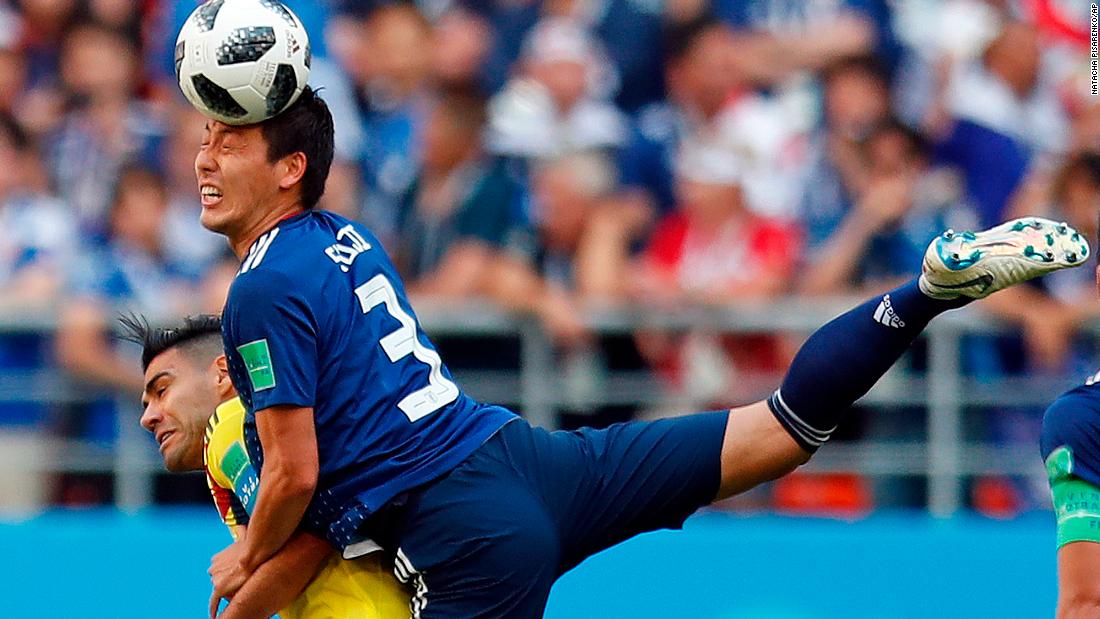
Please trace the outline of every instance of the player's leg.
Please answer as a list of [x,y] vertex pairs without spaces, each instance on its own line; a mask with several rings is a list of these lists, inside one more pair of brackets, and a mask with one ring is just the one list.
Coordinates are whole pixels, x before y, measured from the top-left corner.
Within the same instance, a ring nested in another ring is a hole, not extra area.
[[809,337],[795,357],[781,385],[768,401],[731,411],[722,452],[722,480],[718,498],[723,498],[782,475],[802,463],[827,440],[844,414],[896,362],[934,317],[998,290],[1055,270],[1084,264],[1089,252],[1086,241],[1069,226],[1037,218],[1024,218],[978,233],[946,233],[933,241],[925,255],[922,276],[884,295],[870,300],[824,325]]
[[560,541],[556,526],[543,500],[520,475],[511,461],[509,446],[531,428],[519,419],[506,425],[453,472],[408,496],[407,503],[384,515],[396,527],[391,534],[378,536],[384,547],[395,549],[395,574],[413,593],[410,607],[412,619],[533,619],[541,617],[552,585],[557,576],[560,559]]

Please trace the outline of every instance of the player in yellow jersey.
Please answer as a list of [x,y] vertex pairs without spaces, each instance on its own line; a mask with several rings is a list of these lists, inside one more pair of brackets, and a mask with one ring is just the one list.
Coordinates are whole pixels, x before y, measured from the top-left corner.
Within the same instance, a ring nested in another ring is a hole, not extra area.
[[[243,428],[245,412],[229,378],[222,349],[219,317],[202,316],[187,319],[176,329],[151,328],[146,321],[134,317],[122,319],[129,339],[142,345],[146,384],[143,395],[142,425],[156,437],[167,470],[174,472],[206,469],[207,480],[220,515],[236,540],[246,535],[249,517],[259,480],[244,447]],[[266,618],[278,612],[283,619],[408,619],[410,595],[383,566],[378,547],[368,540],[346,550],[342,558],[322,539],[300,531],[237,593],[220,616],[227,619]]]

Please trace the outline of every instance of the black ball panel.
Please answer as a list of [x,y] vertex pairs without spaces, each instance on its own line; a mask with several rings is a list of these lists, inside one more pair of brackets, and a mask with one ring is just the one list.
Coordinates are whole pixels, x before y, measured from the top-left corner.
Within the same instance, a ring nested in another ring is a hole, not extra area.
[[199,8],[194,15],[195,22],[199,32],[209,32],[213,27],[218,13],[224,4],[224,0],[211,0]]
[[199,74],[191,77],[192,83],[196,92],[207,108],[219,115],[231,118],[241,118],[249,114],[231,95],[228,91],[214,83],[203,75]]
[[267,106],[267,115],[272,116],[282,111],[284,107],[288,104],[297,87],[297,80],[294,69],[291,65],[285,64],[279,64],[274,80],[270,89],[266,100]]
[[256,61],[275,45],[276,39],[274,28],[263,25],[263,27],[247,27],[235,29],[218,47],[216,51],[217,64],[221,66],[237,64]]

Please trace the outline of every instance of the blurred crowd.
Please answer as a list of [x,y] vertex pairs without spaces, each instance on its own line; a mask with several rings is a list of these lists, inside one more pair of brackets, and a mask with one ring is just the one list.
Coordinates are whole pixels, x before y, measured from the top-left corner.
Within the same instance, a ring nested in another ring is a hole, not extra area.
[[[538,0],[287,0],[309,29],[315,59],[311,79],[335,113],[337,156],[321,206],[367,223],[383,240],[414,298],[481,299],[539,318],[563,355],[582,369],[601,362],[598,341],[582,320],[584,307],[620,304],[673,307],[807,296],[869,295],[916,275],[927,242],[942,229],[984,227],[1027,213],[1065,220],[1095,240],[1100,202],[1100,98],[1089,95],[1087,3],[1000,0]],[[154,319],[219,310],[237,266],[221,238],[201,229],[193,163],[204,121],[178,94],[171,61],[176,32],[196,4],[193,0],[0,0],[0,312],[6,317],[58,315],[57,335],[0,335],[0,372],[14,377],[54,367],[83,382],[136,397],[143,383],[133,352],[110,337],[117,312],[138,312]],[[1090,267],[994,296],[982,309],[1018,325],[1016,338],[976,338],[966,346],[968,371],[977,376],[1021,372],[1084,373],[1094,359],[1075,332],[1100,312]],[[792,348],[785,338],[644,330],[627,342],[643,365],[656,371],[670,393],[702,405],[759,395],[737,391],[741,376],[781,371]],[[8,394],[0,406],[0,463],[43,457],[56,434],[109,443],[116,431],[115,405],[109,398],[58,417],[56,406]],[[97,500],[79,482],[61,488],[23,474],[0,482],[0,496],[29,504]]]

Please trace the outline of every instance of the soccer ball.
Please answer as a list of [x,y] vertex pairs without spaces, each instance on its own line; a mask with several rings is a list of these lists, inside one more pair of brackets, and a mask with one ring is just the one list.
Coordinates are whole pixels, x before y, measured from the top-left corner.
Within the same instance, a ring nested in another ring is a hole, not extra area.
[[241,125],[261,122],[278,114],[298,98],[306,85],[310,68],[311,55],[307,33],[297,16],[277,0],[210,0],[197,8],[189,17],[179,33],[175,50],[175,66],[177,81],[187,99],[204,115],[231,125]]

